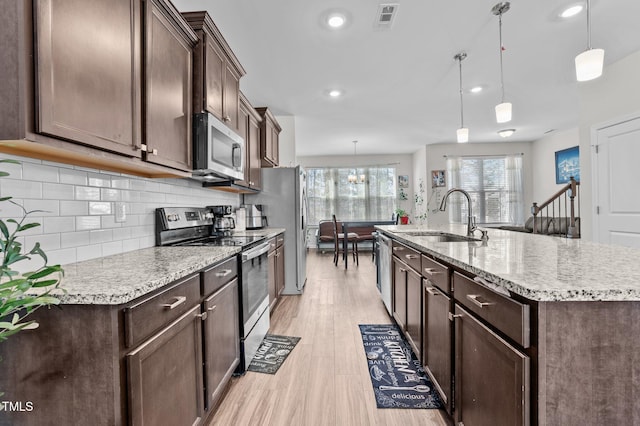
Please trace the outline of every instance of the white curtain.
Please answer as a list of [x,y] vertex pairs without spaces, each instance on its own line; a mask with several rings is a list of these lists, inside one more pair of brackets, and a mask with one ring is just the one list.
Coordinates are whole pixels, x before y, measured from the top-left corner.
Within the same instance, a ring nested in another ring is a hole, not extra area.
[[[339,220],[390,220],[396,205],[396,172],[394,167],[361,167],[359,168],[307,168],[307,189],[309,224],[316,224],[321,220],[329,220],[334,213]],[[366,180],[362,183],[352,183],[348,182],[348,176],[353,174],[357,176],[364,175]]]
[[[520,225],[524,223],[524,210],[522,156],[518,155],[477,157],[469,156],[447,157],[447,168],[449,179],[449,188],[460,188],[466,190],[471,197],[473,213],[478,223],[487,224],[509,224]],[[466,223],[467,214],[467,204],[463,195],[451,194],[447,208],[451,222]]]

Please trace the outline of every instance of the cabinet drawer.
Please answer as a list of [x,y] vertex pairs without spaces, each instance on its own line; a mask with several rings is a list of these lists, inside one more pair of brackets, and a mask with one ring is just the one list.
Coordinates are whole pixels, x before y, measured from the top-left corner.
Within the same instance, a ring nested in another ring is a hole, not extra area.
[[126,347],[131,347],[138,344],[144,339],[181,315],[200,302],[200,284],[199,275],[193,275],[168,286],[161,292],[138,302],[131,306],[124,309],[125,341]]
[[202,295],[207,296],[213,293],[232,280],[237,276],[237,259],[235,255],[233,257],[218,264],[208,269],[201,272],[202,278]]
[[278,234],[280,235],[276,236],[276,242],[278,248],[284,244],[284,234]]
[[275,253],[277,245],[276,239],[275,237],[268,240],[269,246],[269,254],[274,253]]
[[455,300],[525,348],[530,346],[530,312],[529,305],[525,305],[498,293],[454,271],[453,292]]
[[417,271],[421,271],[421,254],[417,251],[402,244],[395,241],[392,242],[393,254],[412,268]]
[[449,294],[450,290],[449,268],[446,266],[422,254],[421,265],[421,274],[433,285],[437,287],[445,293]]

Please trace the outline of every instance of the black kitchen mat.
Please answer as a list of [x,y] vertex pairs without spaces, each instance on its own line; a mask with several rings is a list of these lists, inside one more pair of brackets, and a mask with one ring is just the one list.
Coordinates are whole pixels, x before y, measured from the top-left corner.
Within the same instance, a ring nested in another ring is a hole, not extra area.
[[249,371],[271,374],[275,374],[301,338],[297,337],[284,336],[267,334],[261,344],[247,369]]
[[434,385],[428,377],[414,353],[398,327],[394,324],[386,324],[384,325],[359,325],[368,364],[371,379],[378,408],[409,408],[438,409],[444,407]]

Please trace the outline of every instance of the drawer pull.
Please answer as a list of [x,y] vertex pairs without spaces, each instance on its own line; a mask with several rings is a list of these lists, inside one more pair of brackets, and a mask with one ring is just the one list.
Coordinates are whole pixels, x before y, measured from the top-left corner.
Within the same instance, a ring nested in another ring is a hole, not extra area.
[[202,321],[206,320],[208,315],[207,312],[203,312],[205,313],[198,314],[195,316],[201,319]]
[[489,302],[482,302],[478,300],[478,297],[480,297],[480,295],[467,295],[466,298],[473,302],[475,304],[479,307],[482,308],[493,305],[493,303]]
[[411,260],[412,259],[416,259],[420,257],[419,255],[408,254],[404,256],[406,257],[406,258]]
[[437,296],[441,294],[433,287],[425,287],[425,290],[430,294],[434,296]]
[[424,268],[424,272],[431,276],[438,275],[438,274],[442,274],[442,271],[438,271],[434,268]]
[[232,273],[234,271],[230,269],[224,269],[226,270],[221,270],[221,271],[216,273],[215,275],[218,277],[224,277]]
[[464,316],[460,314],[454,314],[450,312],[448,314],[448,319],[453,322],[456,318],[461,318]]
[[161,304],[161,306],[168,309],[168,310],[172,310],[185,302],[187,298],[183,296],[176,296],[174,302],[170,304],[169,303],[163,304]]
[[215,310],[217,307],[217,305],[214,305],[214,306],[207,308],[207,311],[211,312]]
[[405,273],[403,272],[407,272],[407,270],[403,268],[399,268],[399,271]]
[[405,248],[401,247],[395,246],[397,247],[393,247],[393,251],[400,251],[405,250],[403,249]]

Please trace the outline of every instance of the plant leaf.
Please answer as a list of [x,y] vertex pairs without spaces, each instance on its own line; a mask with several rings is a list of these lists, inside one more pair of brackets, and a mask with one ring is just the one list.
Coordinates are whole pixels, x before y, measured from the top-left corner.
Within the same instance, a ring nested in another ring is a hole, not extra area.
[[36,280],[43,277],[47,276],[55,272],[58,272],[60,268],[55,266],[48,266],[40,270],[30,274],[26,276],[27,279],[32,280]]
[[0,163],[6,163],[17,164],[17,165],[21,164],[20,161],[12,159],[0,159]]
[[9,239],[10,233],[9,235],[9,231],[4,221],[0,220],[0,230],[5,238],[5,239]]
[[24,225],[23,225],[18,228],[17,232],[21,232],[32,228],[40,226],[40,224],[38,223],[28,223]]

